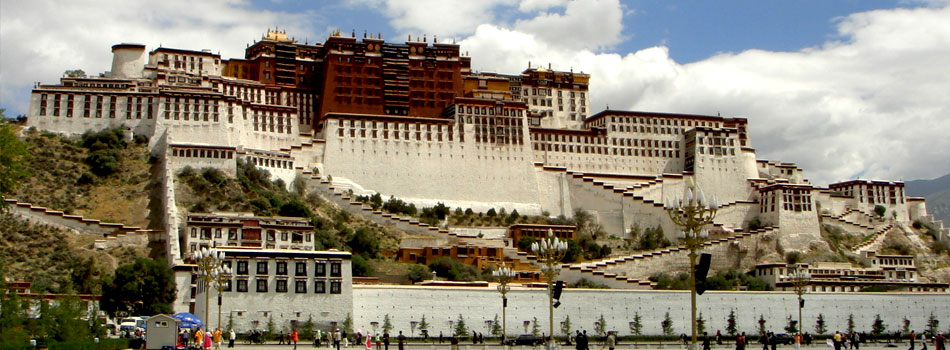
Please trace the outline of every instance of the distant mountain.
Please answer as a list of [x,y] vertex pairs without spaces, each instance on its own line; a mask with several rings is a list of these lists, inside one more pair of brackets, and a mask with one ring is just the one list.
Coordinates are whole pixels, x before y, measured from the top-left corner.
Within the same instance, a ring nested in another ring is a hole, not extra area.
[[908,196],[925,197],[928,213],[934,215],[938,220],[942,220],[945,225],[950,225],[950,173],[941,177],[930,180],[914,180],[905,182],[905,189]]

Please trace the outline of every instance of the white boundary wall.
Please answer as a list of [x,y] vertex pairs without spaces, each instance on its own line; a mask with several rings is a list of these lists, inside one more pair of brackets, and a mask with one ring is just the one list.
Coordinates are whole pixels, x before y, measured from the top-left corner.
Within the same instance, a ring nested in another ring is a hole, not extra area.
[[[401,330],[408,335],[410,331],[410,321],[420,321],[424,314],[429,325],[429,334],[437,337],[440,331],[449,334],[449,320],[455,321],[462,314],[469,329],[490,334],[485,321],[494,320],[495,314],[501,320],[501,297],[494,285],[486,288],[450,288],[391,286],[357,286],[353,288],[354,328],[372,329],[370,322],[382,322],[387,313],[391,317],[395,335]],[[689,332],[689,291],[635,291],[625,290],[567,289],[562,294],[560,307],[555,310],[555,333],[560,336],[560,324],[568,314],[573,328],[594,331],[594,322],[603,314],[609,330],[616,330],[622,335],[630,334],[629,325],[637,311],[641,317],[644,334],[662,334],[660,324],[666,312],[670,314],[676,335]],[[945,323],[950,312],[950,294],[878,293],[810,293],[805,295],[805,307],[802,311],[804,330],[814,334],[815,321],[819,313],[823,313],[828,333],[846,329],[848,314],[853,314],[857,330],[870,332],[876,315],[880,315],[889,331],[901,328],[903,318],[909,318],[913,329],[922,330],[931,312]],[[736,310],[739,331],[754,333],[758,327],[757,321],[760,315],[764,316],[768,328],[776,332],[783,332],[789,315],[797,319],[797,296],[791,292],[721,292],[711,291],[697,297],[698,310],[706,321],[708,332],[713,335],[718,328],[724,332],[730,310]],[[537,318],[543,331],[548,329],[548,311],[546,291],[542,288],[532,289],[514,288],[508,293],[507,334],[512,335],[524,333],[524,322]]]

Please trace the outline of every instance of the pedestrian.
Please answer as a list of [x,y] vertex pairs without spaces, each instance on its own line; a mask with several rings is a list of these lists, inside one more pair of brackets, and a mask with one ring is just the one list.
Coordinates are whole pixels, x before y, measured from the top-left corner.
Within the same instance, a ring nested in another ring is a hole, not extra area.
[[349,341],[347,332],[345,330],[341,332],[342,341],[344,346],[345,347],[349,347]]
[[575,350],[583,350],[582,339],[581,331],[577,329],[575,336]]
[[613,350],[616,346],[616,336],[613,332],[609,332],[606,338],[604,346],[605,345],[608,349],[609,350]]
[[768,335],[769,335],[769,343],[771,347],[771,350],[776,350],[777,343],[777,339],[775,336],[775,334],[770,331]]
[[322,331],[318,329],[317,331],[316,329],[314,336],[314,340],[313,347],[319,347],[321,342],[321,335]]
[[802,341],[802,334],[800,333],[796,333],[794,336],[794,344],[795,350],[800,350],[801,345]]
[[454,334],[452,334],[449,340],[450,340],[450,350],[459,350],[459,341],[458,337]]
[[477,332],[473,330],[472,337],[473,346],[478,344],[478,339]]
[[909,339],[910,345],[909,350],[915,350],[915,344],[916,336],[914,331],[912,329],[909,334]]
[[443,342],[443,335],[442,331],[440,331],[439,336],[439,344],[442,344]]
[[689,345],[688,342],[687,337],[685,333],[681,334],[681,337],[680,337],[683,342],[684,347]]
[[210,331],[206,331],[203,335],[204,337],[204,346],[203,346],[205,350],[210,350],[212,347],[212,335]]
[[720,330],[717,330],[716,335],[716,341],[717,345],[722,345],[722,335]]
[[403,334],[402,331],[399,331],[399,335],[397,336],[398,346],[398,350],[404,350],[404,345],[406,338]]
[[[841,343],[843,339],[842,335],[839,331],[835,331],[835,333],[832,338],[834,350],[841,350]],[[913,350],[913,343],[911,346],[911,350]]]
[[336,350],[340,350],[341,348],[341,334],[339,329],[336,329],[333,333],[333,344]]
[[742,332],[736,339],[736,350],[743,350],[745,349],[746,341],[746,336],[744,332]]
[[586,330],[583,330],[581,337],[583,338],[583,345],[581,349],[582,350],[589,350],[589,338],[586,332]]
[[711,348],[710,344],[710,340],[707,332],[703,332],[702,349],[705,350],[710,350]]
[[375,339],[376,348],[379,349],[381,348],[381,337],[379,333],[378,332],[375,334],[374,341]]
[[295,327],[292,331],[291,336],[290,335],[292,342],[293,340],[294,350],[298,349],[297,348],[297,343],[299,340],[299,336],[298,332]]
[[[372,349],[372,343],[371,338],[368,333],[365,340],[365,348],[368,350]],[[358,334],[360,334],[359,332]]]
[[233,348],[236,337],[236,334],[232,327],[232,329],[229,332],[229,339],[228,348]]
[[388,349],[390,342],[390,336],[388,332],[389,331],[384,330],[383,337],[383,343],[385,347],[384,349],[386,350],[390,350]]
[[200,327],[195,331],[194,338],[196,347],[200,347],[199,348],[203,347],[203,339],[204,341],[203,333]]
[[[769,350],[769,332],[764,333],[766,334],[762,334],[759,341],[763,346],[762,350]],[[840,349],[835,349],[838,350]]]
[[803,338],[806,345],[806,346],[810,346],[812,343],[812,338],[810,334],[811,333],[806,332]]
[[220,328],[216,328],[213,334],[213,338],[214,346],[215,350],[220,350],[221,348],[222,336],[222,332]]
[[943,333],[938,333],[934,339],[935,343],[935,350],[945,350],[945,342],[946,338]]
[[855,350],[859,350],[860,346],[860,343],[863,338],[860,333],[852,332],[852,334],[850,338],[852,346]]

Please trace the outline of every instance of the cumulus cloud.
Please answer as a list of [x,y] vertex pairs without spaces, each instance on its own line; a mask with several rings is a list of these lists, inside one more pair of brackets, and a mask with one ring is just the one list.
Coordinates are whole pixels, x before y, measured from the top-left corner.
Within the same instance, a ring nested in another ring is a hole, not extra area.
[[81,69],[92,75],[109,70],[111,63],[111,45],[122,42],[144,43],[150,51],[159,45],[194,50],[211,49],[225,57],[242,57],[245,44],[258,37],[268,28],[278,24],[288,29],[288,33],[312,34],[311,24],[315,14],[302,13],[294,14],[249,9],[248,1],[238,0],[201,1],[177,0],[156,1],[136,0],[65,1],[34,0],[0,2],[0,79],[0,104],[12,111],[26,112],[32,82],[54,83],[67,69]]
[[492,23],[496,22],[499,7],[509,7],[515,4],[515,0],[481,0],[477,1],[461,0],[357,0],[356,3],[362,3],[378,10],[391,19],[390,23],[396,30],[416,36],[426,34],[430,37],[434,35],[446,37],[469,34],[475,27],[482,23]]
[[[563,13],[551,11],[543,11],[532,18],[517,20],[514,26],[514,30],[535,35],[537,39],[556,46],[562,49],[589,49],[593,50],[617,44],[621,41],[622,21],[623,10],[618,0],[589,0],[587,1],[569,1],[563,8]],[[528,4],[527,8],[544,8],[544,5],[554,6],[558,3],[551,2],[525,1],[522,5]]]
[[[792,52],[774,52],[758,50],[721,54],[691,64],[680,64],[671,59],[666,47],[651,47],[629,54],[599,53],[591,49],[577,50],[573,44],[547,38],[528,27],[510,29],[494,25],[482,25],[461,44],[471,53],[475,69],[505,72],[518,72],[525,68],[527,62],[555,62],[554,69],[582,71],[592,74],[591,89],[595,107],[652,111],[747,117],[750,121],[752,142],[760,158],[798,163],[814,183],[822,184],[852,178],[914,179],[940,176],[950,171],[950,139],[945,135],[950,128],[950,99],[946,98],[950,83],[950,39],[950,8],[944,7],[880,10],[854,14],[837,20],[838,37],[819,46]],[[542,23],[548,16],[543,14],[530,23]],[[588,18],[599,26],[612,25]]]

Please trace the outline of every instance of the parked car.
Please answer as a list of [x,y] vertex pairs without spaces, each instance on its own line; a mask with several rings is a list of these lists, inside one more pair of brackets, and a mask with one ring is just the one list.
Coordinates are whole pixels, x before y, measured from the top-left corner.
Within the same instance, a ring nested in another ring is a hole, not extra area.
[[786,333],[780,333],[774,335],[774,340],[776,344],[783,344],[787,345],[795,343],[794,342],[794,338],[793,336]]
[[509,339],[506,341],[506,345],[526,345],[535,346],[540,344],[543,342],[540,337],[529,334],[523,334],[513,339]]

